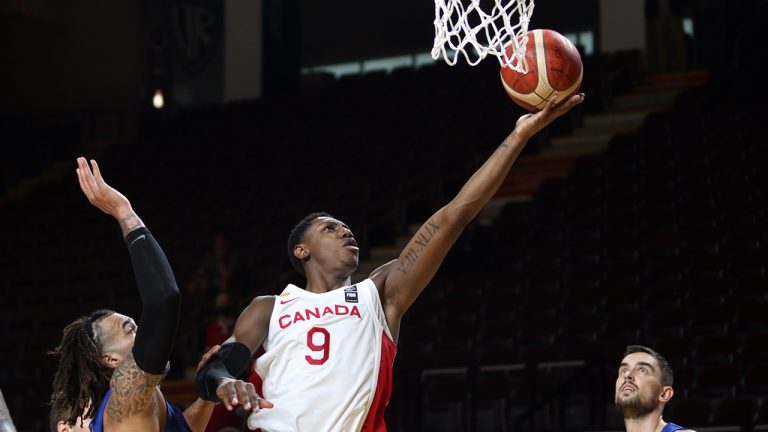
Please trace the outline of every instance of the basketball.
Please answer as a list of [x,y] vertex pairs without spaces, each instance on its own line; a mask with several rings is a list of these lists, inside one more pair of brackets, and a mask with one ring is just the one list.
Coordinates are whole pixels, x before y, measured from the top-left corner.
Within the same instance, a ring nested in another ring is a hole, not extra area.
[[[556,31],[545,29],[537,29],[528,32],[525,58],[528,65],[528,72],[523,74],[506,67],[501,67],[501,81],[507,93],[515,103],[529,111],[536,112],[544,108],[547,101],[553,93],[557,91],[557,102],[566,99],[578,91],[582,82],[583,68],[581,58],[577,49],[571,41]],[[513,48],[512,44],[507,49],[509,53]]]

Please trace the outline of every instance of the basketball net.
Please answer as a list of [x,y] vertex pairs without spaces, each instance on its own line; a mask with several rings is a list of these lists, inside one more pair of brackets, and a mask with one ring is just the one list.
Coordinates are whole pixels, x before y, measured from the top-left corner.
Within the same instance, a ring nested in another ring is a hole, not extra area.
[[[442,56],[449,65],[455,65],[460,54],[464,56],[467,62],[473,67],[489,55],[496,56],[502,66],[511,68],[522,73],[527,73],[528,67],[525,56],[528,26],[534,7],[534,0],[492,0],[494,5],[490,12],[484,11],[480,4],[481,0],[435,0],[435,36],[432,57],[436,60]],[[474,51],[468,54],[468,50]]]

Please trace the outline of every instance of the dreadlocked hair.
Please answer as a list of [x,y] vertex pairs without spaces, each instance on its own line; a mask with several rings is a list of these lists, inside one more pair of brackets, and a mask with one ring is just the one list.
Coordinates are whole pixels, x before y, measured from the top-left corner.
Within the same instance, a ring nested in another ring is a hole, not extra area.
[[58,367],[54,377],[51,403],[58,406],[61,418],[57,419],[73,426],[79,417],[84,419],[93,417],[96,408],[109,388],[112,370],[102,362],[102,343],[99,339],[99,334],[93,330],[93,326],[105,317],[115,312],[110,310],[100,310],[79,318],[64,328],[61,343],[48,354],[59,357]]

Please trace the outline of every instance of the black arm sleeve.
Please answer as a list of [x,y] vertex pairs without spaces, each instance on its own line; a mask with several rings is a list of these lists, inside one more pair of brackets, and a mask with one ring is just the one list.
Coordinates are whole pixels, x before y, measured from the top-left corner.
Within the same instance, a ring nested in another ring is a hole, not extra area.
[[247,368],[251,359],[251,352],[244,344],[236,342],[232,342],[223,345],[221,349],[208,363],[198,370],[196,377],[196,383],[200,397],[208,401],[220,402],[216,394],[216,389],[221,378],[233,378],[238,377],[243,374]]
[[133,266],[142,303],[142,310],[134,346],[132,352],[138,367],[149,374],[163,374],[172,350],[179,322],[180,308],[180,294],[169,263],[161,248],[147,228],[143,227],[132,231],[126,236],[125,241],[131,255]]

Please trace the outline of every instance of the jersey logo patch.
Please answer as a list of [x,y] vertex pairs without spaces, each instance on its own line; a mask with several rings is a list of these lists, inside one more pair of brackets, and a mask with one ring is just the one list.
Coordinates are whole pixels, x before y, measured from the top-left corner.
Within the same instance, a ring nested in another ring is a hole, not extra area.
[[280,303],[282,305],[289,303],[298,299],[300,297],[297,297],[292,299],[286,300],[281,300]]
[[345,301],[348,303],[358,303],[358,294],[356,285],[351,286],[353,287],[346,288],[344,289],[345,295]]

